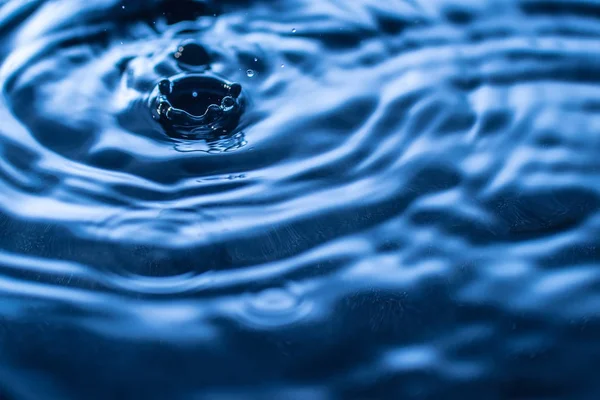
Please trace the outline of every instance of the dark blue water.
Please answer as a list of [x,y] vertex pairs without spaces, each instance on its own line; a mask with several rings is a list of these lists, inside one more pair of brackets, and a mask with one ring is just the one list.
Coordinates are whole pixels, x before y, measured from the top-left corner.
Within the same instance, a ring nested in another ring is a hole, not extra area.
[[2,0],[0,9],[0,400],[85,399],[600,399],[600,84],[600,0],[325,0],[229,1]]

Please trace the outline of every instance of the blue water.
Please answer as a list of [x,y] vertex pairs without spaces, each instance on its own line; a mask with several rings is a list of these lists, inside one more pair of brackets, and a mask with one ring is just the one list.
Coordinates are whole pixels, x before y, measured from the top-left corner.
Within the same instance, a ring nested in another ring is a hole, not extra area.
[[599,399],[600,353],[600,0],[279,0],[275,1],[109,0],[0,0],[0,400],[92,399]]

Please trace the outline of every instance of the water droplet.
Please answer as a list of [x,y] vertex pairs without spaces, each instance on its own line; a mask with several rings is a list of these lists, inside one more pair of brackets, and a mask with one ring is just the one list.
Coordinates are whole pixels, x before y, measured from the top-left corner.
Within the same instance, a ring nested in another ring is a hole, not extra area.
[[284,68],[285,66],[285,64],[281,64],[281,68]]
[[123,4],[122,9],[125,9],[125,6]]
[[246,73],[248,77],[252,77],[256,74],[255,73],[252,69],[248,69],[246,72]]
[[195,99],[198,95],[198,93],[197,92],[193,92],[192,95]]
[[296,28],[293,28],[292,31],[292,33],[296,33]]
[[258,60],[258,58],[254,58],[254,62],[257,62]]
[[204,47],[194,42],[188,42],[178,46],[174,55],[178,60],[179,62],[191,67],[198,66],[207,66],[210,62],[210,56]]

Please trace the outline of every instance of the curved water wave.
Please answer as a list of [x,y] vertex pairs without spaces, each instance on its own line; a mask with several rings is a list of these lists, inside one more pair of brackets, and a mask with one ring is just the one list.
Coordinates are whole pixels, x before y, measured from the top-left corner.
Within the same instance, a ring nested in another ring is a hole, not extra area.
[[[0,104],[0,245],[0,320],[11,324],[2,334],[0,387],[16,398],[36,398],[40,393],[24,384],[35,370],[43,370],[49,382],[44,391],[61,398],[84,396],[88,389],[63,383],[63,376],[94,375],[100,398],[122,393],[149,397],[174,394],[213,398],[289,393],[290,398],[407,396],[448,397],[470,390],[521,398],[594,392],[588,374],[568,372],[565,361],[577,353],[578,365],[592,372],[596,353],[598,265],[600,110],[600,3],[547,1],[379,1],[185,2],[99,1],[77,3],[64,1],[8,1],[0,7],[0,81],[4,98]],[[67,342],[91,359],[118,352],[122,358],[102,361],[111,373],[88,372],[79,356],[63,357],[58,349]],[[59,339],[50,351],[38,333]],[[49,372],[42,366],[59,358],[61,364]],[[131,376],[132,365],[146,368]]]

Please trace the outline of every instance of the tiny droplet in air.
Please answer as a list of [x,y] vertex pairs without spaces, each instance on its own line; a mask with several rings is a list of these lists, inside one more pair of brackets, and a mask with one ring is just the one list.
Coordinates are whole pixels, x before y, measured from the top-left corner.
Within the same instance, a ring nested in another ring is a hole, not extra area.
[[248,77],[252,77],[256,74],[255,73],[252,69],[248,69],[246,72],[246,73]]

